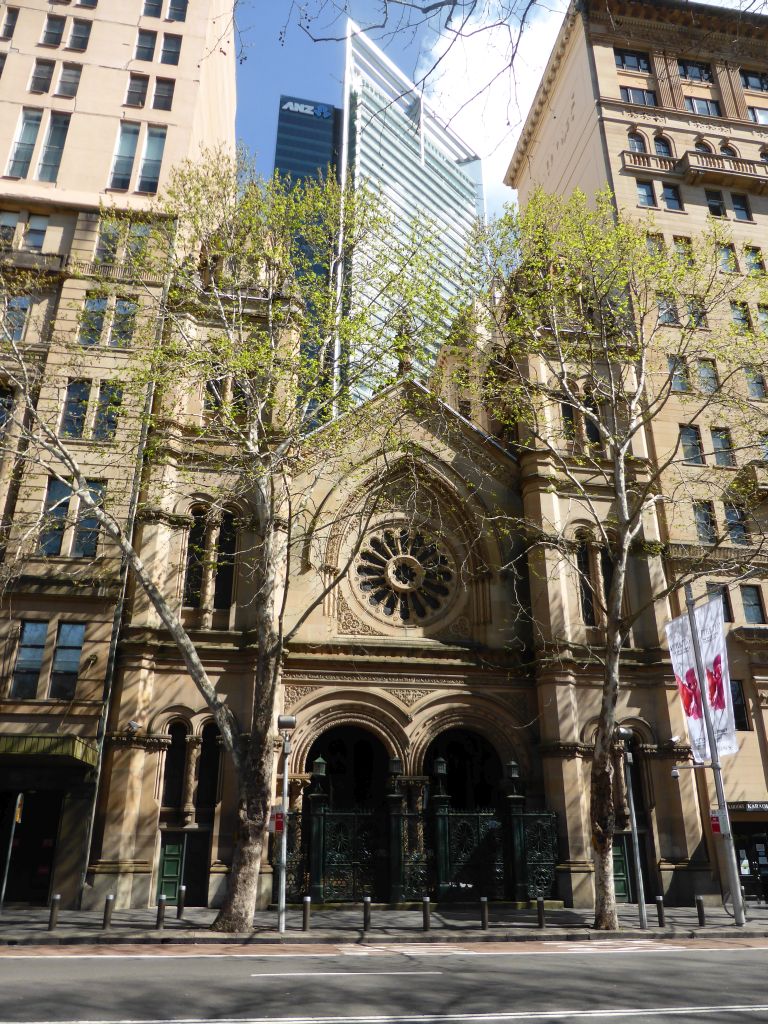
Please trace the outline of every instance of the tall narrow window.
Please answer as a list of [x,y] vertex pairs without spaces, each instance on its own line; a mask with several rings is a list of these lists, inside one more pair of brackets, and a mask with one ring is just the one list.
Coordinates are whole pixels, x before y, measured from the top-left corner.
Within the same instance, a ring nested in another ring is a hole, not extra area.
[[746,621],[751,624],[765,624],[765,616],[761,590],[760,585],[742,585],[740,588],[741,592],[743,609]]
[[584,426],[586,442],[591,446],[596,447],[602,447],[602,438],[599,424],[600,416],[599,410],[595,398],[590,395],[585,398],[584,404],[586,408],[591,415],[584,415]]
[[110,183],[110,188],[125,190],[130,188],[132,172],[139,138],[139,125],[134,123],[123,123],[120,127],[120,133]]
[[736,254],[735,247],[730,244],[721,244],[718,248],[718,254],[719,268],[722,272],[729,273],[737,273],[739,269]]
[[732,193],[731,198],[735,219],[743,221],[752,221],[752,216],[751,209],[747,195],[743,194],[738,194]]
[[116,301],[109,344],[114,347],[126,347],[131,344],[135,330],[135,324],[138,307],[137,303],[131,300],[118,298]]
[[670,157],[673,155],[670,141],[666,137],[657,135],[654,139],[654,150],[657,156]]
[[708,597],[712,600],[719,598],[722,604],[723,610],[724,622],[731,623],[734,621],[729,589],[726,585],[717,583],[709,583],[708,581],[707,586]]
[[188,0],[169,0],[168,12],[167,16],[169,20],[181,22],[185,22],[186,18],[188,5]]
[[69,700],[74,699],[86,626],[79,623],[61,622],[58,628],[51,673],[49,695],[51,699],[60,699]]
[[750,729],[748,710],[745,699],[742,682],[736,679],[730,679],[731,698],[734,716],[734,723],[737,731],[749,731]]
[[4,330],[10,341],[19,342],[23,340],[30,308],[30,298],[26,296],[10,296],[5,299],[4,324]]
[[667,325],[678,325],[680,321],[678,312],[674,296],[670,295],[658,295],[658,319],[660,324]]
[[135,53],[135,59],[146,61],[153,61],[155,48],[157,40],[157,32],[146,30],[139,30],[137,38],[137,43]]
[[42,118],[42,111],[38,110],[25,108],[22,112],[21,119],[15,142],[13,146],[7,173],[10,177],[25,178],[28,173]]
[[9,211],[0,211],[0,250],[6,250],[11,249],[14,243],[19,217],[18,213]]
[[99,389],[93,429],[93,439],[97,441],[112,441],[115,436],[122,402],[123,392],[122,386],[115,382],[106,381],[101,383]]
[[198,783],[195,801],[196,807],[201,810],[210,810],[214,808],[217,802],[220,752],[219,737],[219,730],[215,723],[210,722],[203,728],[198,769]]
[[48,621],[22,621],[19,643],[10,694],[11,698],[21,700],[35,699],[42,665],[48,629]]
[[214,609],[227,609],[232,605],[234,588],[234,575],[237,538],[233,514],[227,510],[222,516],[217,545],[214,590]]
[[46,19],[40,45],[55,46],[59,46],[62,40],[65,27],[66,18],[60,16],[49,14]]
[[42,251],[48,226],[49,219],[47,216],[35,215],[30,215],[26,227],[24,234],[24,248],[29,251],[36,252]]
[[64,113],[52,112],[48,130],[38,169],[38,180],[42,181],[55,182],[57,179],[70,122],[70,114]]
[[112,222],[107,221],[101,223],[97,246],[95,254],[95,261],[99,263],[112,264],[116,261],[118,248],[120,240],[120,229],[118,225]]
[[738,301],[731,301],[730,305],[731,313],[731,322],[738,332],[748,332],[751,328],[751,319],[748,305],[744,302]]
[[163,0],[145,0],[143,11],[144,16],[153,17],[162,17],[162,4]]
[[12,417],[14,404],[14,392],[10,387],[4,384],[0,384],[0,435],[4,432]]
[[569,443],[575,442],[576,438],[576,434],[575,411],[573,407],[570,403],[564,402],[561,405],[561,412],[564,438]]
[[717,537],[717,531],[713,505],[711,501],[694,501],[693,506],[695,526],[698,540],[702,543],[707,544],[715,544]]
[[749,535],[746,520],[746,516],[744,510],[740,507],[734,504],[726,503],[724,507],[725,515],[726,528],[729,540],[732,544],[743,545],[749,543]]
[[102,297],[90,297],[86,299],[84,310],[81,319],[79,334],[79,343],[86,347],[97,345],[100,341],[104,326],[104,322],[107,306],[107,299]]
[[82,51],[86,50],[89,42],[92,25],[91,21],[80,19],[73,19],[68,44],[68,48],[73,50]]
[[715,190],[705,190],[705,199],[709,214],[714,217],[721,218],[726,217],[726,208],[722,192]]
[[732,467],[736,465],[736,458],[733,446],[730,429],[722,427],[713,427],[711,430],[711,436],[715,459],[716,464],[720,466]]
[[631,152],[640,153],[646,153],[647,149],[645,141],[642,135],[637,132],[630,132],[628,135],[628,147]]
[[680,445],[685,463],[703,465],[705,460],[703,450],[700,431],[698,427],[694,425],[689,424],[680,426]]
[[39,549],[41,554],[48,556],[60,556],[71,497],[71,488],[65,483],[55,478],[49,478],[43,513],[43,518],[41,530],[39,536]]
[[74,98],[77,94],[81,77],[82,67],[78,64],[65,64],[62,68],[58,83],[56,90],[56,95],[65,98]]
[[200,608],[205,558],[206,526],[206,519],[204,509],[196,508],[191,511],[192,521],[188,536],[183,604],[187,607]]
[[35,63],[29,85],[29,91],[35,93],[47,93],[50,88],[54,74],[55,62],[50,60],[44,60],[38,59]]
[[748,365],[745,369],[749,399],[765,399],[768,395],[768,389],[764,375],[762,371],[756,367]]
[[143,107],[146,101],[149,81],[149,76],[131,73],[129,77],[129,83],[125,101],[125,105],[136,107]]
[[171,742],[165,753],[163,787],[161,806],[168,808],[180,808],[182,804],[187,747],[186,741],[188,733],[187,727],[181,722],[175,722],[170,726],[169,731]]
[[636,184],[638,205],[644,207],[656,207],[656,202],[653,181],[637,181]]
[[[99,520],[92,507],[81,499],[78,518],[72,548],[72,556],[94,558],[97,553],[100,525]],[[101,506],[103,501],[105,486],[102,481],[87,481],[90,496],[95,504]]]
[[153,102],[153,108],[168,111],[172,109],[175,84],[174,79],[169,79],[157,78],[155,84],[155,88]]
[[6,7],[5,14],[0,32],[0,39],[5,40],[10,40],[13,36],[17,22],[19,10],[14,7]]
[[59,433],[63,437],[73,439],[79,439],[83,438],[91,385],[90,380],[78,379],[69,381],[67,387],[62,418]]
[[746,246],[744,250],[745,261],[748,272],[752,274],[765,274],[765,265],[761,249],[755,246]]
[[584,538],[579,538],[576,552],[576,564],[579,580],[579,589],[580,605],[582,620],[586,626],[596,626],[596,620],[593,581],[590,549],[588,540]]
[[178,34],[163,34],[163,41],[160,59],[160,62],[169,65],[178,65],[180,56],[182,37]]
[[708,324],[705,305],[701,299],[693,295],[687,299],[688,324],[690,327],[704,329],[706,328]]
[[166,127],[150,126],[147,131],[144,154],[140,170],[139,180],[137,188],[139,192],[153,193],[157,191],[166,136]]
[[673,211],[682,211],[684,208],[679,188],[675,185],[664,183],[662,185],[662,198],[666,209]]

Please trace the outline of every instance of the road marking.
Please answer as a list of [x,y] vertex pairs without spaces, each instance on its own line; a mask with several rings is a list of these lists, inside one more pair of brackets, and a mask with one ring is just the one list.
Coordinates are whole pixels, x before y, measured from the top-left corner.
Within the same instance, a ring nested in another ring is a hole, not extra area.
[[408,976],[443,975],[443,971],[333,971],[301,972],[285,971],[287,972],[252,973],[251,977],[257,978],[262,977],[272,978],[277,977],[294,978],[303,977],[345,977],[372,976]]
[[[553,1020],[559,1023],[569,1020],[606,1020],[628,1018],[675,1016],[695,1014],[707,1015],[728,1014],[752,1014],[768,1012],[768,1004],[734,1004],[732,1005],[653,1007],[642,1009],[634,1007],[599,1010],[566,1010],[526,1011],[473,1014],[418,1014],[350,1016],[242,1018],[172,1018],[163,1020],[156,1018],[107,1020],[103,1018],[72,1021],[31,1021],[23,1024],[453,1024],[476,1024],[480,1022],[499,1022]],[[18,1024],[18,1022],[0,1022],[0,1024]]]

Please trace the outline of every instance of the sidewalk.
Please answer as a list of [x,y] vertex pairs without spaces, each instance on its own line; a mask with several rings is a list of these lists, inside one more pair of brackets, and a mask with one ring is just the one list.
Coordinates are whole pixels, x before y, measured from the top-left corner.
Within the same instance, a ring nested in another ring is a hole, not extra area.
[[705,939],[768,936],[768,906],[750,907],[748,925],[738,929],[722,908],[706,908],[706,926],[698,927],[696,908],[666,908],[666,927],[659,928],[655,906],[647,906],[648,931],[639,928],[637,907],[623,905],[619,912],[621,931],[610,933],[591,930],[592,913],[578,910],[547,910],[544,930],[538,927],[536,910],[513,910],[501,905],[490,904],[490,928],[484,932],[480,927],[479,906],[432,905],[431,931],[423,931],[422,910],[394,910],[372,907],[371,929],[364,933],[362,906],[313,910],[310,931],[302,931],[302,910],[290,907],[287,913],[287,930],[281,937],[277,931],[277,915],[273,910],[255,913],[253,931],[245,934],[215,933],[207,930],[216,913],[213,909],[187,908],[181,921],[176,919],[176,908],[168,906],[163,929],[156,929],[156,909],[115,911],[109,931],[102,930],[101,912],[61,911],[55,931],[48,931],[48,909],[6,907],[0,918],[0,945],[176,943],[184,944],[337,943],[399,943],[557,940],[564,941],[619,939],[700,938]]

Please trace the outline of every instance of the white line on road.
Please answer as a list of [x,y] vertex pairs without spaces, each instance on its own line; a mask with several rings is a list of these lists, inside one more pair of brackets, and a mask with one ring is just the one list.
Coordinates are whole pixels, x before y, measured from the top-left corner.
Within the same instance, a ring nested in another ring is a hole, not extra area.
[[346,977],[373,976],[408,976],[443,975],[443,971],[332,971],[302,972],[286,971],[288,972],[252,973],[251,977],[257,978],[262,977],[274,978],[279,977],[291,978],[308,977],[316,978],[321,977]]
[[[522,1021],[554,1020],[559,1023],[569,1020],[604,1020],[628,1018],[679,1016],[686,1014],[716,1015],[721,1014],[752,1014],[768,1012],[768,1004],[732,1004],[734,1005],[654,1007],[642,1009],[634,1007],[599,1010],[563,1010],[470,1014],[419,1014],[350,1016],[242,1018],[216,1018],[128,1019],[112,1020],[104,1019],[68,1021],[32,1021],[23,1024],[455,1024],[469,1024]],[[18,1024],[18,1022],[0,1022],[0,1024]]]

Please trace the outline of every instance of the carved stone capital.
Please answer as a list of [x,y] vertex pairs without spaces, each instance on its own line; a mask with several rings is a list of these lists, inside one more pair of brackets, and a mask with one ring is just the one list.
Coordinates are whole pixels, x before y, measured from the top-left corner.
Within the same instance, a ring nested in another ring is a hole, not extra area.
[[106,739],[111,745],[124,748],[142,748],[149,752],[158,752],[167,749],[171,742],[170,737],[161,735],[139,735],[126,732],[114,732],[107,734]]
[[591,758],[594,747],[591,745],[579,742],[553,742],[542,744],[539,748],[541,756],[550,757],[557,757],[567,759],[571,759],[576,757],[587,758]]

